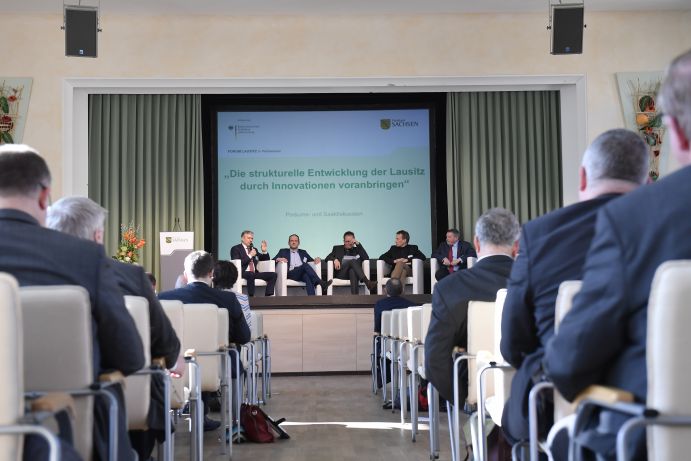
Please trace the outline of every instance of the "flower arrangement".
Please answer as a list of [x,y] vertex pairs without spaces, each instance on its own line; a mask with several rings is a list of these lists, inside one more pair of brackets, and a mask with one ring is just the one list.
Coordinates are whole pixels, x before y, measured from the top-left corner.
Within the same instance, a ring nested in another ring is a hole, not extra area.
[[139,259],[139,250],[146,244],[145,240],[138,237],[141,232],[141,226],[135,226],[133,222],[128,223],[130,224],[121,224],[121,238],[117,253],[113,258],[121,262],[133,264],[137,263]]

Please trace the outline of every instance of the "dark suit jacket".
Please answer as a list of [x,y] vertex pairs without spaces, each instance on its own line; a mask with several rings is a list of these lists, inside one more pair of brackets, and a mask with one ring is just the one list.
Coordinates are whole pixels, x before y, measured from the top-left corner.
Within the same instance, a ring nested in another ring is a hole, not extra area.
[[257,255],[253,258],[251,258],[247,255],[247,253],[243,244],[239,244],[231,247],[230,254],[231,259],[241,259],[241,268],[243,272],[247,270],[247,266],[249,265],[250,259],[254,261],[255,269],[257,266],[259,261],[267,261],[271,259],[269,253],[261,253],[259,248],[254,247],[257,249]]
[[[568,399],[572,399],[589,384],[601,384],[618,387],[632,392],[640,402],[645,402],[647,389],[646,358],[647,307],[652,279],[657,267],[669,259],[691,259],[691,165],[652,184],[642,187],[607,204],[598,213],[594,237],[584,267],[583,288],[575,298],[573,306],[560,325],[559,333],[548,344],[544,362],[546,371],[561,393]],[[638,440],[642,446],[644,437]]]
[[[452,351],[455,346],[467,347],[467,313],[469,301],[494,301],[499,289],[505,288],[514,261],[511,257],[504,255],[494,255],[479,260],[472,268],[452,274],[437,283],[433,296],[432,315],[424,346],[426,374],[428,379],[445,399],[453,402],[453,368]],[[461,397],[465,400],[467,389],[467,383],[462,388]]]
[[[457,257],[461,259],[461,261],[458,265],[459,269],[463,269],[467,268],[467,257],[477,257],[476,252],[471,243],[461,240],[458,241]],[[440,264],[442,264],[443,259],[448,257],[450,245],[444,240],[432,254],[431,257],[437,259]]]
[[93,352],[95,377],[102,371],[119,370],[127,376],[145,366],[142,343],[132,318],[125,307],[123,297],[116,284],[114,273],[101,245],[43,227],[30,215],[15,209],[0,209],[0,271],[11,273],[21,286],[42,285],[80,285],[88,291],[90,297],[93,329]]
[[394,260],[401,258],[407,258],[409,261],[413,259],[420,259],[425,260],[426,256],[421,252],[416,245],[411,245],[409,244],[403,247],[399,247],[393,244],[388,251],[380,256],[379,258],[387,263],[387,264],[394,265]]
[[243,344],[250,340],[251,334],[240,305],[235,296],[232,292],[212,288],[205,283],[201,282],[193,282],[184,287],[160,293],[158,297],[162,300],[179,300],[186,304],[199,303],[205,303],[214,304],[220,308],[226,308],[229,312],[229,341],[234,343]]
[[[342,262],[346,252],[344,245],[334,245],[331,252],[325,259],[327,261],[338,260]],[[355,255],[359,256],[360,262],[370,259],[366,251],[362,245],[358,244],[346,253],[349,255],[355,256]]]
[[376,302],[374,309],[374,332],[381,332],[381,324],[382,312],[402,308],[406,308],[417,304],[403,297],[397,296],[382,298]]
[[[288,264],[290,264],[290,248],[284,248],[279,250],[278,254],[273,258],[275,260],[279,258],[284,258],[288,260]],[[297,248],[298,253],[301,261],[305,264],[314,260],[305,250]]]
[[164,357],[167,369],[175,366],[180,350],[180,342],[168,318],[165,314],[143,268],[135,265],[122,263],[111,259],[110,261],[119,287],[124,295],[140,296],[147,299],[149,306],[151,344],[150,345],[152,358]]
[[503,412],[503,429],[514,441],[528,437],[528,395],[533,383],[533,377],[540,374],[540,364],[546,343],[553,336],[554,328],[555,305],[559,284],[566,280],[581,280],[586,255],[594,233],[597,210],[618,195],[608,194],[559,209],[528,222],[523,226],[519,248],[520,252],[513,266],[509,280],[507,297],[503,308],[501,350],[505,359],[518,370],[513,379],[507,410]]

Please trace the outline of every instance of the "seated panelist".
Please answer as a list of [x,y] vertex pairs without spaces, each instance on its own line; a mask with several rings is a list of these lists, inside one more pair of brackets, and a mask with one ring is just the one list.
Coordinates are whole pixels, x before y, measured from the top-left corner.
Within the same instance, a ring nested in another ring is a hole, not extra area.
[[305,288],[309,297],[315,295],[315,287],[321,286],[323,295],[326,295],[326,290],[332,281],[322,281],[320,277],[315,271],[309,263],[313,261],[318,264],[322,261],[318,257],[313,259],[305,250],[299,249],[300,239],[297,234],[291,234],[288,241],[289,248],[280,249],[274,260],[278,263],[282,262],[288,264],[288,270],[287,277],[292,280],[305,283]]
[[266,282],[265,296],[273,296],[277,276],[275,272],[258,272],[258,265],[259,261],[269,261],[271,258],[267,251],[267,241],[261,240],[261,253],[258,253],[253,244],[254,234],[251,230],[244,230],[241,235],[241,243],[232,247],[230,251],[230,255],[231,259],[237,259],[241,260],[241,268],[242,276],[247,282],[247,292],[250,297],[254,296],[255,292],[255,279],[260,279]]
[[325,259],[333,262],[336,278],[350,280],[351,290],[351,294],[358,294],[358,283],[361,281],[365,284],[370,292],[376,292],[377,285],[377,281],[370,281],[365,275],[362,268],[362,262],[369,259],[369,257],[363,246],[355,239],[355,234],[351,231],[346,231],[343,236],[343,245],[337,245],[333,246],[332,251]]

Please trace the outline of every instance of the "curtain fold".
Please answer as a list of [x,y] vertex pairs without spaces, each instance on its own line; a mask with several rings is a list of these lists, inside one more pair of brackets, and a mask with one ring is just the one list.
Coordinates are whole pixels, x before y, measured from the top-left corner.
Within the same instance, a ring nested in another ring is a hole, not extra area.
[[449,226],[458,226],[466,239],[470,240],[474,234],[474,223],[483,212],[490,208],[500,206],[513,211],[522,223],[562,206],[560,101],[558,91],[513,91],[509,92],[483,92],[449,93],[447,97],[447,186]]
[[89,197],[109,210],[105,231],[106,254],[114,255],[120,239],[120,225],[132,222],[141,228],[141,235],[147,242],[141,251],[140,264],[159,278],[159,231],[172,231],[176,218],[180,218],[181,230],[195,231],[195,248],[204,249],[203,159],[202,154],[201,95],[131,95],[107,94],[89,96]]

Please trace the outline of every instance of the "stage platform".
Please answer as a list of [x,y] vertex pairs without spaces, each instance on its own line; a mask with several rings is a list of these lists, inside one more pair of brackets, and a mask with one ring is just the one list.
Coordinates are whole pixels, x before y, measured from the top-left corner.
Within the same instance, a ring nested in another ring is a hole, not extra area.
[[[380,295],[333,295],[331,296],[293,296],[269,297],[257,296],[250,298],[250,306],[263,314],[264,331],[271,340],[272,371],[278,373],[364,372],[370,370],[370,358],[374,320],[373,309],[376,302],[384,297]],[[405,294],[403,296],[419,305],[431,302],[432,294],[415,295]]]

